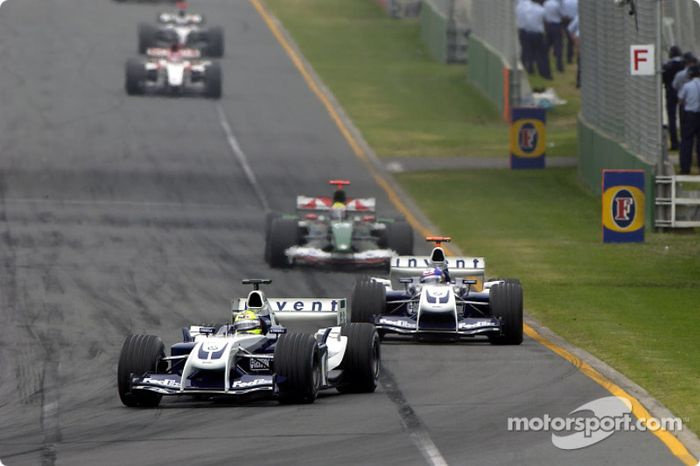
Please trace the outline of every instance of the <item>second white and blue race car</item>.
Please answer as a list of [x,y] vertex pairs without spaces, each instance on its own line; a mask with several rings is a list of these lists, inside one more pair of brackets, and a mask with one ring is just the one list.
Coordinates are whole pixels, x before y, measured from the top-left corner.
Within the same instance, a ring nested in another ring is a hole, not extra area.
[[[492,344],[519,345],[523,339],[523,291],[519,280],[507,279],[484,280],[485,270],[485,259],[480,257],[447,257],[441,243],[451,239],[443,237],[428,237],[437,244],[430,256],[402,256],[392,259],[389,278],[361,278],[356,284],[352,297],[351,321],[375,324],[380,336],[392,333],[417,337],[447,337],[453,339],[482,336],[487,337]],[[394,289],[393,282],[401,283],[401,288]]]

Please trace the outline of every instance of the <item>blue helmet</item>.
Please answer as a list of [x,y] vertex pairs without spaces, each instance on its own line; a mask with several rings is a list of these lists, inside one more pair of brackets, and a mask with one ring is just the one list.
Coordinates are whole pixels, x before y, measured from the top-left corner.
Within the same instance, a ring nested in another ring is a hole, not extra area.
[[422,283],[445,283],[445,275],[441,269],[437,267],[433,267],[425,270],[422,274],[420,281]]

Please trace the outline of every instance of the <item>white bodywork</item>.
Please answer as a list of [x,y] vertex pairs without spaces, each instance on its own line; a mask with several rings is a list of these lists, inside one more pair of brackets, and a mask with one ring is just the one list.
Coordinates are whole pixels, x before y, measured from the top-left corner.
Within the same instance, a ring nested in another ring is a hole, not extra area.
[[[312,333],[325,350],[321,352],[321,389],[329,385],[328,372],[339,368],[346,351],[348,339],[341,335],[341,325],[347,321],[347,299],[272,298],[268,300],[262,291],[256,290],[250,293],[246,299],[237,299],[232,301],[232,310],[234,318],[236,313],[246,309],[271,319],[271,327],[284,330],[270,332],[271,336],[230,332],[212,333],[212,327],[192,326],[188,330],[195,343],[189,354],[172,358],[186,358],[180,379],[155,374],[141,381],[133,388],[148,390],[167,395],[195,393],[242,395],[247,393],[274,390],[274,379],[269,373],[251,374],[232,381],[231,373],[237,364],[237,359],[248,358],[258,364],[269,364],[274,358],[273,354],[255,352],[255,348],[276,334],[299,332]],[[187,380],[198,370],[217,371],[224,378],[223,391],[188,387]]]
[[162,13],[159,17],[159,21],[164,24],[164,29],[174,31],[180,45],[185,45],[191,33],[199,31],[199,25],[203,23],[203,18],[201,15],[193,14],[187,14],[183,16],[171,13]]
[[199,51],[195,49],[181,49],[175,54],[171,53],[168,48],[149,48],[146,53],[149,59],[145,64],[146,71],[156,71],[163,74],[164,84],[172,88],[180,88],[187,84],[187,77],[188,73],[204,73],[209,62],[198,60],[201,55]]

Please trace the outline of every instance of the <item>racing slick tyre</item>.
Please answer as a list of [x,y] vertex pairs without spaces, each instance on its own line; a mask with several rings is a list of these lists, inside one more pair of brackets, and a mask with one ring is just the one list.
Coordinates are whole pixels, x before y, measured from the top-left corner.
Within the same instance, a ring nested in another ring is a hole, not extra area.
[[126,66],[126,82],[125,84],[127,95],[137,95],[143,93],[143,86],[146,79],[146,70],[144,65],[139,59],[128,59]]
[[206,50],[206,54],[211,57],[218,58],[223,57],[224,51],[224,37],[223,28],[216,26],[209,28],[206,34],[207,45]]
[[295,403],[313,403],[317,396],[321,381],[321,363],[320,354],[316,340],[312,335],[296,333],[283,335],[276,344],[273,363],[275,371],[280,403],[286,404]]
[[139,54],[145,54],[148,48],[152,47],[156,45],[156,40],[158,29],[152,25],[146,23],[142,23],[138,25],[138,50]]
[[146,372],[158,372],[163,362],[162,360],[165,356],[164,345],[159,337],[151,335],[129,335],[125,341],[120,354],[117,371],[119,396],[124,405],[131,407],[157,407],[163,395],[147,391],[131,392],[131,377],[135,375],[139,376]]
[[386,246],[390,249],[395,251],[400,255],[409,255],[413,254],[413,232],[409,224],[404,221],[396,221],[386,225],[387,230],[386,231],[387,237]]
[[220,98],[222,93],[222,71],[219,63],[212,63],[206,68],[205,75],[205,95],[210,98]]
[[370,393],[375,391],[380,369],[380,344],[379,337],[374,325],[366,323],[349,323],[341,326],[341,335],[346,336],[348,340],[346,350],[340,367],[343,371],[341,384],[336,388],[342,393]]
[[522,343],[523,339],[523,291],[519,282],[507,280],[505,283],[494,285],[490,290],[490,304],[492,315],[501,321],[501,335],[488,337],[492,344],[509,345],[518,345]]
[[351,307],[350,320],[354,323],[368,323],[375,324],[374,316],[383,314],[385,309],[386,301],[386,289],[382,284],[372,281],[367,278],[360,278],[356,283],[351,298]]
[[295,219],[277,218],[272,221],[269,238],[269,265],[274,268],[279,268],[290,267],[291,264],[286,254],[286,250],[298,243],[298,223]]
[[272,224],[274,220],[280,217],[280,214],[276,212],[269,212],[266,214],[265,225],[265,244],[264,259],[266,263],[270,263],[270,236]]

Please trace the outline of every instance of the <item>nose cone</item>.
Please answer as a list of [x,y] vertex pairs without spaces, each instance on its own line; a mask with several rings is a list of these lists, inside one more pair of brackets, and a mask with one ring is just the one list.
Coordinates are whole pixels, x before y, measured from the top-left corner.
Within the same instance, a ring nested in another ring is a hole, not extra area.
[[337,252],[350,252],[352,245],[353,224],[349,222],[338,222],[332,224],[333,240],[334,247]]

